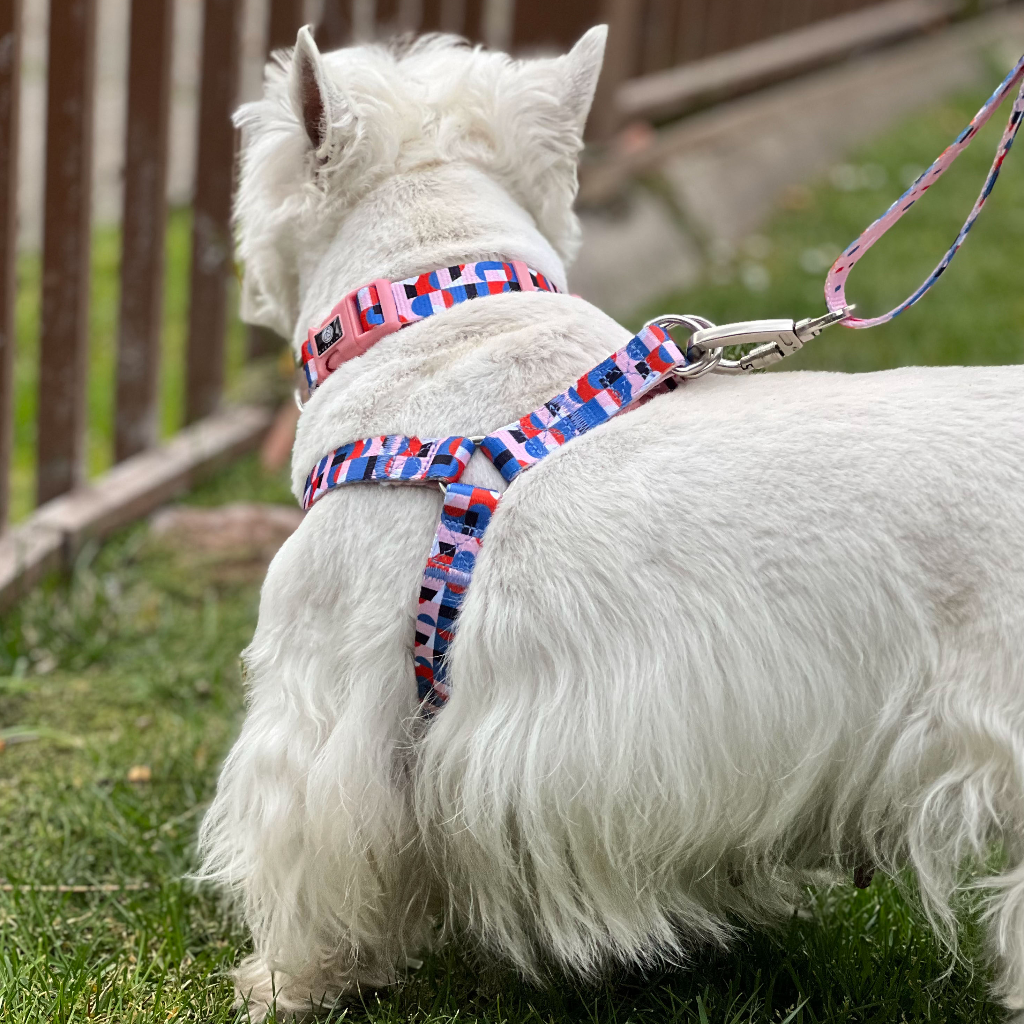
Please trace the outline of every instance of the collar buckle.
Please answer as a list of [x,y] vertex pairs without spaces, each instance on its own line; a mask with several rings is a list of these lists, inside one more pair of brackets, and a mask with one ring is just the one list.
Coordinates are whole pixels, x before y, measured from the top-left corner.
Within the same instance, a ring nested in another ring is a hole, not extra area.
[[[310,328],[303,350],[303,361],[311,391],[344,362],[363,354],[384,336],[400,329],[401,325],[390,279],[379,278],[347,294],[333,308],[318,328]],[[365,292],[368,299],[371,288],[378,300],[367,308],[370,318],[382,317],[382,321],[365,328],[359,314],[359,294]]]

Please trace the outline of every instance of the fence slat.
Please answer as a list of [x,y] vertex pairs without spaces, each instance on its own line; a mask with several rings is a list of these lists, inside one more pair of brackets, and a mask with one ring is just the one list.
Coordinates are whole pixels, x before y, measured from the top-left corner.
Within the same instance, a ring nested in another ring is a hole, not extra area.
[[677,21],[675,63],[679,64],[700,58],[705,53],[705,37],[709,6],[712,0],[680,0],[680,8]]
[[13,445],[13,377],[14,371],[17,232],[17,191],[21,44],[21,0],[10,0],[0,5],[0,534],[4,531],[8,518],[10,490],[10,464]]
[[[304,0],[270,0],[268,12],[265,53],[267,57],[276,50],[294,46],[297,34],[304,23]],[[249,359],[258,359],[277,354],[287,342],[270,328],[257,325],[249,325],[247,329],[247,354]]]
[[421,18],[418,32],[430,32],[440,30],[442,25],[442,0],[421,0]]
[[643,26],[644,38],[639,64],[638,73],[644,74],[671,67],[673,63],[676,26],[676,19],[680,9],[679,0],[648,0],[645,21]]
[[96,0],[52,0],[49,24],[45,192],[39,374],[37,500],[41,504],[71,489],[83,476],[84,460],[90,261],[91,167],[96,17]]
[[483,18],[484,0],[466,0],[464,22],[462,33],[466,38],[473,42],[483,42]]
[[268,55],[276,49],[294,46],[298,31],[304,23],[304,0],[271,0],[269,7],[266,51]]
[[232,251],[230,222],[235,134],[230,119],[236,97],[239,65],[241,0],[205,0],[204,11],[199,131],[193,215],[192,249],[185,419],[189,424],[214,411],[219,404],[224,378],[227,282],[231,266]]
[[615,94],[621,84],[636,73],[637,55],[641,39],[639,25],[642,0],[603,0],[601,7],[601,20],[608,24],[609,30],[604,62],[587,128],[589,139],[599,142],[608,142],[619,127],[620,115],[615,103]]
[[400,0],[377,0],[376,7],[376,18],[378,33],[383,31],[384,35],[398,27],[398,21],[400,13]]
[[167,208],[166,195],[171,55],[173,32],[173,0],[132,0],[131,12],[123,212],[121,283],[115,426],[115,460],[119,462],[158,442],[159,375],[164,283],[164,246]]
[[326,51],[344,46],[350,40],[352,27],[350,5],[350,0],[324,0],[323,7],[319,22],[316,27],[315,36],[318,48],[322,51]]
[[[608,18],[603,13],[609,6],[608,0],[599,5],[590,0],[558,0],[557,4],[548,0],[516,0],[514,12],[511,48],[515,50],[540,48],[565,51],[591,26]],[[639,5],[633,15],[634,22],[639,18]],[[635,25],[630,27],[629,36],[633,38]]]

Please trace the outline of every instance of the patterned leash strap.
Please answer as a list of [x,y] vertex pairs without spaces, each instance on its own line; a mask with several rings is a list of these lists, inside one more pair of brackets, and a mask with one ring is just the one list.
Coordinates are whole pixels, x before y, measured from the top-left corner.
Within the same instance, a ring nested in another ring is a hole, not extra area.
[[825,299],[830,313],[839,313],[848,306],[845,294],[845,284],[850,271],[876,241],[884,235],[941,176],[971,142],[1014,87],[1020,83],[1019,91],[984,185],[967,219],[952,245],[937,266],[914,293],[889,312],[874,318],[846,317],[840,321],[844,327],[866,328],[886,323],[918,301],[934,284],[955,256],[990,195],[1021,123],[1024,112],[1024,55],[1013,69],[960,135],[887,211],[864,231],[839,257],[828,273],[825,284]]

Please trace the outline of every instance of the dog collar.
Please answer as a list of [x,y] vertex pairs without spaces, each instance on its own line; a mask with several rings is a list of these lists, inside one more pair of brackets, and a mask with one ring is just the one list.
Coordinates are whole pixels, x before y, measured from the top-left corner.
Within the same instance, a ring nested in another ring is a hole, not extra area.
[[538,291],[559,292],[558,288],[540,272],[531,269],[522,261],[480,261],[442,268],[396,282],[380,278],[350,292],[336,305],[318,327],[311,327],[301,350],[301,361],[310,393],[343,363],[364,353],[383,337],[469,299],[512,291]]

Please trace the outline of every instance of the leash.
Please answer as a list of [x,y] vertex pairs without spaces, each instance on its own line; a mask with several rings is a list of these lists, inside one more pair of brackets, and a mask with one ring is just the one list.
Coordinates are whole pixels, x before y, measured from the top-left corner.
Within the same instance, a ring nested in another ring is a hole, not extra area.
[[[991,193],[1024,117],[1024,61],[1022,57],[964,130],[891,206],[842,252],[829,271],[824,286],[827,313],[821,317],[796,323],[790,320],[757,320],[719,326],[709,326],[693,332],[688,346],[704,353],[699,372],[743,373],[769,366],[796,351],[827,326],[838,323],[846,327],[862,329],[886,323],[917,302],[930,290],[949,265],[969,233]],[[1017,85],[1018,93],[989,171],[978,197],[957,237],[938,264],[916,291],[887,313],[873,318],[859,318],[850,315],[855,306],[846,303],[845,286],[850,272],[869,249],[904,216],[909,209],[933,186],[958,157],[974,140],[978,132]],[[754,349],[735,361],[723,358],[725,346],[755,344]],[[693,318],[662,317],[650,323],[687,325]]]
[[830,313],[846,308],[845,285],[850,271],[863,256],[935,183],[970,144],[1013,88],[1020,82],[1020,88],[991,166],[979,195],[956,239],[935,268],[914,293],[887,313],[870,319],[848,317],[841,321],[844,326],[861,329],[886,323],[921,299],[947,268],[972,228],[994,187],[1004,161],[1014,141],[1024,113],[1024,55],[957,138],[884,214],[869,226],[838,258],[827,275],[825,286],[825,299]]

